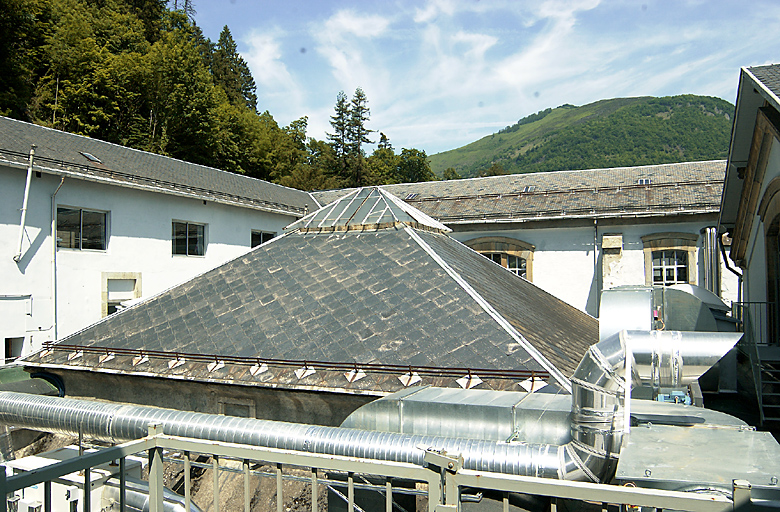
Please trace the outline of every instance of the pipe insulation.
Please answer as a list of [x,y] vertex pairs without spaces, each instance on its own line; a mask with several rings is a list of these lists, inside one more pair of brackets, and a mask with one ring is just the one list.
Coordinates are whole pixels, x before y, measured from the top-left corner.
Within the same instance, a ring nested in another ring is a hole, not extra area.
[[[359,430],[225,416],[142,406],[0,392],[0,424],[9,425],[72,435],[79,432],[99,440],[115,443],[145,437],[150,424],[161,424],[164,433],[169,435],[313,453],[412,463],[423,466],[424,447],[462,455],[465,469],[545,478],[609,482],[613,476],[620,450],[625,423],[622,408],[631,379],[626,379],[626,369],[638,383],[646,375],[658,375],[659,383],[684,382],[701,374],[705,364],[714,363],[734,345],[741,335],[736,333],[635,332],[623,331],[590,348],[572,377],[572,441],[564,445],[516,443]],[[634,355],[627,364],[626,353]]]

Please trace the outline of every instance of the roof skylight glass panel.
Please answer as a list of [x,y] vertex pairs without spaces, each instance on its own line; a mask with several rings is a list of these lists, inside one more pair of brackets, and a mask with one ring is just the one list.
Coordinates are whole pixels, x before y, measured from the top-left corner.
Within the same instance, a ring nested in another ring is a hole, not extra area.
[[86,152],[78,152],[81,154],[88,160],[95,163],[102,163],[102,161],[90,153]]

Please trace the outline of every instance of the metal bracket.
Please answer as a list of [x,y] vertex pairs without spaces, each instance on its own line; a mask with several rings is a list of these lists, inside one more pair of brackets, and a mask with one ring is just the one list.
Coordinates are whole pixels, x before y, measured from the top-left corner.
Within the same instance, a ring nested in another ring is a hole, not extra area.
[[447,454],[447,451],[441,451],[430,448],[426,448],[424,456],[424,462],[430,465],[434,465],[444,470],[454,473],[463,468],[463,458],[461,454],[453,455]]
[[733,504],[734,510],[746,511],[749,507],[751,503],[751,483],[745,480],[733,480],[732,484],[733,488]]

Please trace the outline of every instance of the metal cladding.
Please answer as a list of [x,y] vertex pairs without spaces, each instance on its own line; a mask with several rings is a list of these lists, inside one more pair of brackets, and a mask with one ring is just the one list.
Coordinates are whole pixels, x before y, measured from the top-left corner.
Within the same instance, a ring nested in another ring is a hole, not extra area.
[[[612,480],[619,455],[624,432],[621,397],[630,397],[625,371],[633,363],[628,354],[655,354],[647,359],[649,371],[644,370],[644,363],[638,364],[639,374],[665,375],[664,365],[669,360],[684,380],[730,348],[740,336],[722,333],[640,333],[624,331],[593,346],[578,367],[572,379],[571,441],[565,445],[512,443],[451,437],[416,435],[317,426],[126,405],[0,392],[0,423],[69,434],[80,432],[104,441],[115,442],[139,438],[146,435],[150,424],[161,424],[165,433],[170,435],[315,453],[423,464],[423,447],[463,455],[465,468],[477,470],[538,477],[605,482]],[[705,336],[712,340],[712,351],[703,342]],[[695,370],[686,374],[686,364]],[[694,339],[689,348],[685,346],[688,339]]]
[[632,366],[639,378],[655,387],[683,387],[695,381],[723,357],[742,337],[742,333],[717,333],[670,331],[651,331],[649,332],[626,332],[626,342],[630,347],[633,358]]
[[477,470],[552,478],[560,478],[557,471],[560,447],[548,445],[513,444],[429,436],[417,436],[270,421],[129,405],[124,405],[30,395],[0,391],[0,423],[64,434],[78,433],[107,442],[118,442],[145,437],[150,424],[162,424],[164,434],[170,435],[315,453],[423,464],[424,453],[420,446],[446,450],[450,453],[460,453],[464,458],[464,467]]

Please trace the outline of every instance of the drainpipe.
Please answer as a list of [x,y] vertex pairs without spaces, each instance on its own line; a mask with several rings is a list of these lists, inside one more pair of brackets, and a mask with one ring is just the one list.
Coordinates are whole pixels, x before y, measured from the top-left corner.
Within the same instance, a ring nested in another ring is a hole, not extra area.
[[52,264],[51,279],[52,319],[53,341],[57,341],[57,266],[56,261],[57,251],[56,212],[56,196],[63,184],[66,177],[62,176],[59,185],[51,196],[51,230],[50,235],[52,242]]
[[594,277],[596,285],[597,297],[595,309],[595,317],[598,318],[600,313],[600,297],[602,285],[602,273],[598,266],[598,220],[594,218],[594,260],[593,264],[594,272]]
[[33,168],[33,162],[36,145],[32,144],[30,149],[25,188],[24,192],[23,203],[21,211],[21,217],[19,233],[18,248],[17,253],[13,256],[13,260],[18,263],[21,259],[22,255],[22,249],[26,219],[27,208]]

